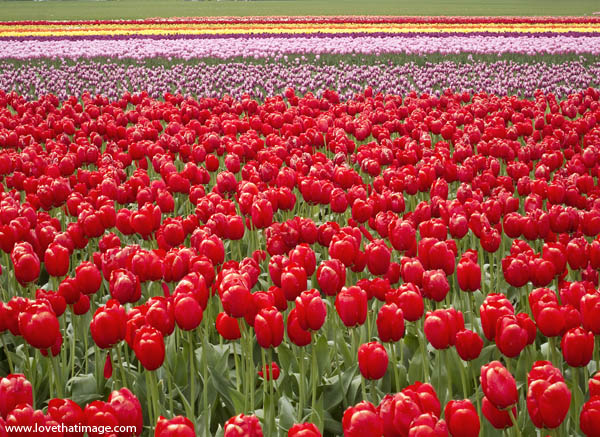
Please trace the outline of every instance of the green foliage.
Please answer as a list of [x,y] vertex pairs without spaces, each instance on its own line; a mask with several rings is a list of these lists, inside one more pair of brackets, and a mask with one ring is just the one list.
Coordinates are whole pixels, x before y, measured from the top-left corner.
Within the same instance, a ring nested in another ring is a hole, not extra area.
[[438,0],[417,2],[406,0],[375,0],[366,2],[362,0],[286,0],[222,1],[154,0],[87,1],[77,0],[45,1],[41,2],[25,1],[9,1],[3,0],[0,9],[0,20],[8,21],[17,20],[59,20],[82,19],[137,19],[153,17],[212,16],[337,15],[464,15],[468,16],[513,15],[588,15],[600,8],[596,0],[576,0],[567,2],[559,0],[493,0],[489,1],[473,0]]

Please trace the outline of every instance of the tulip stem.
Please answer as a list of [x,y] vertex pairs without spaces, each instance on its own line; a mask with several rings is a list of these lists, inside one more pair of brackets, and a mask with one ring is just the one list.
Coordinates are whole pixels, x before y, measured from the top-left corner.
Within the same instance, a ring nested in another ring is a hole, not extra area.
[[56,357],[53,356],[51,349],[48,349],[48,356],[50,359],[53,368],[54,374],[54,380],[56,387],[58,395],[61,399],[64,398],[62,381],[61,374]]
[[268,353],[268,363],[271,363],[271,367],[270,370],[268,383],[269,389],[269,424],[271,429],[274,434],[275,432],[275,422],[274,399],[274,386],[275,382],[273,374],[272,348],[269,348]]
[[236,390],[239,391],[240,389],[240,381],[239,364],[238,353],[237,355],[235,345],[232,341],[230,344],[233,356],[234,356],[234,361],[236,380]]
[[149,371],[145,371],[146,387],[146,393],[148,408],[148,416],[151,428],[153,423],[154,425],[157,419],[155,415],[153,399],[152,389],[151,387],[152,383]]
[[84,354],[85,368],[85,374],[88,374],[89,372],[88,364],[90,360],[87,359],[88,355],[89,345],[88,341],[89,341],[87,329],[83,329],[83,323],[82,323],[80,318],[77,318],[79,327],[81,329],[78,329],[82,334],[84,338],[84,346],[85,350]]
[[[422,362],[424,377],[424,381],[425,383],[429,383],[429,366],[428,353],[427,353],[425,341],[419,341],[422,357]],[[423,327],[423,323],[425,322],[421,322],[421,332],[424,332]]]
[[298,422],[302,422],[303,420],[304,401],[305,395],[304,391],[305,387],[305,380],[306,374],[305,376],[304,359],[304,351],[303,347],[299,347],[298,359],[299,365],[299,376],[298,380],[299,392],[298,415]]
[[121,344],[119,343],[116,347],[117,353],[118,365],[120,370],[122,381],[122,385],[123,387],[127,387],[127,382],[126,373],[125,373],[123,364],[124,362],[122,357],[121,348]]
[[171,371],[167,372],[167,385],[169,396],[169,406],[170,414],[174,416],[174,398],[173,393],[174,395],[173,386],[173,378],[171,372],[169,372]]
[[[202,360],[201,362],[203,374],[203,412],[206,416],[204,421],[205,427],[205,435],[210,437],[210,426],[211,412],[209,408],[208,401],[208,369],[207,338],[209,331],[207,327],[201,332],[202,338]],[[206,320],[208,325],[208,317]]]
[[255,407],[255,367],[253,353],[253,341],[248,331],[246,331],[246,337],[248,361],[247,372],[248,370],[250,389],[250,409],[253,411]]
[[370,386],[371,402],[375,405],[379,404],[377,389],[377,381],[375,380],[371,380],[370,382]]
[[97,386],[97,392],[100,393],[102,392],[102,386],[103,378],[99,357],[100,359],[100,350],[97,345],[94,346],[95,350],[94,352],[95,366],[95,374]]
[[[573,386],[575,393],[575,400],[574,405],[575,403],[573,422],[576,425],[578,421],[578,412],[580,412],[583,406],[584,399],[582,399],[580,395],[584,393],[580,389],[579,375],[581,371],[580,367],[571,369],[573,370]],[[588,381],[584,378],[584,385]]]
[[240,324],[241,334],[241,339],[242,351],[245,355],[245,359],[243,373],[245,373],[245,397],[244,406],[245,412],[250,412],[254,410],[254,372],[253,353],[252,346],[249,347],[248,340],[249,335],[247,326],[244,321]]
[[[72,310],[71,312],[71,324],[73,332],[70,343],[70,359],[71,377],[75,377],[75,361],[76,355],[75,357],[76,351],[75,346],[76,342],[77,334],[75,327],[76,320],[76,316]],[[84,357],[86,357],[87,349],[84,354]],[[87,363],[87,358],[86,360]]]
[[[63,337],[63,344],[62,344],[59,352],[60,354],[60,362],[65,364],[60,367],[61,377],[61,381],[67,381],[69,378],[69,368],[70,368],[66,353],[67,353],[67,347],[63,347],[64,343],[67,338],[67,329],[66,314],[63,314],[59,320],[61,321],[60,325]],[[58,283],[56,289],[58,291]]]
[[510,408],[509,406],[508,412],[511,419],[512,424],[513,422],[514,432],[515,436],[520,437],[521,435],[517,422],[516,418],[514,414],[511,406]]
[[343,382],[341,366],[338,359],[337,352],[340,350],[339,345],[339,340],[338,333],[342,332],[334,329],[332,334],[334,338],[335,342],[334,359],[334,364],[336,368],[339,384],[342,395],[343,401],[343,405],[346,405],[347,401],[346,396],[346,391]]
[[399,385],[400,387],[398,365],[395,347],[395,343],[390,343],[390,347],[392,362],[392,367],[393,365],[395,383],[394,387],[396,392],[400,392]]
[[[460,370],[461,381],[463,392],[463,396],[465,399],[468,398],[468,393],[467,389],[465,372],[464,365],[463,361],[457,356],[457,358],[456,362],[458,363]],[[459,355],[458,354],[455,349],[455,355]]]
[[474,383],[474,394],[476,402],[478,414],[479,417],[483,417],[481,416],[482,414],[481,405],[479,397],[479,386],[476,373],[474,368],[469,365],[469,370],[472,375]]
[[[440,351],[444,353],[445,362],[446,366],[446,371],[448,379],[448,391],[449,397],[447,400],[447,402],[453,399],[453,386],[452,371],[450,367],[450,363],[452,362],[452,351],[449,349],[447,349],[443,351]],[[462,367],[462,363],[458,363],[461,364]]]
[[363,375],[361,378],[361,388],[362,398],[364,401],[368,401],[368,399],[366,389],[365,378]]
[[160,398],[158,390],[158,381],[156,375],[156,371],[151,371],[150,374],[152,382],[151,386],[152,388],[153,396],[153,400],[155,415],[156,421],[161,414],[160,407]]
[[594,354],[596,358],[596,372],[600,371],[600,336],[596,335],[594,338],[596,344],[594,348]]
[[265,350],[265,349],[261,347],[262,370],[263,376],[262,388],[263,386],[263,416],[266,429],[266,432],[269,436],[272,430],[266,426],[270,426],[270,407],[267,415],[266,405],[267,407],[268,388],[267,386],[269,378],[269,370]]
[[[318,414],[317,416],[315,405],[316,405],[317,389],[317,383],[319,375],[319,371],[318,367],[316,351],[312,347],[311,352],[312,359],[311,374],[312,396],[312,400],[311,405],[313,417],[313,422],[316,423],[319,428],[321,428],[319,418]],[[319,423],[316,422],[319,421]]]
[[32,368],[35,363],[37,371],[37,362],[39,362],[38,358],[34,352],[33,360],[30,360],[30,348],[26,343],[24,346],[24,351],[26,359],[25,358],[26,364],[26,372],[24,372],[30,381],[33,389],[33,408],[35,409],[36,403],[35,405],[36,397],[35,395],[36,391],[36,376],[38,372]]
[[4,334],[1,334],[0,337],[2,341],[2,345],[4,350],[5,355],[6,355],[9,367],[10,373],[12,374],[16,373],[14,371],[14,367],[12,359],[9,354],[9,352],[5,341]]
[[193,343],[193,335],[192,331],[188,331],[188,342],[190,366],[190,371],[189,375],[190,383],[190,401],[189,403],[191,408],[192,418],[195,419],[196,415],[196,397],[195,393],[196,371],[196,360],[194,348]]
[[472,330],[476,331],[479,335],[481,335],[481,331],[477,323],[477,311],[475,300],[474,292],[469,292],[469,298],[471,306],[472,324]]
[[437,382],[437,391],[440,397],[442,396],[444,397],[439,400],[444,404],[447,402],[445,390],[442,390],[442,368],[444,367],[442,363],[442,355],[443,351],[439,349],[437,356],[438,379]]
[[371,338],[371,309],[367,307],[367,316],[366,320],[367,336],[366,342],[369,342]]

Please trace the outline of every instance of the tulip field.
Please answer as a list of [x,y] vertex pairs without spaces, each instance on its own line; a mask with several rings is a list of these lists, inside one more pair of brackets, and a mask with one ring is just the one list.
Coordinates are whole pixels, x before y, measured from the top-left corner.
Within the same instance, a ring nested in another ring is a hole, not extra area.
[[71,21],[0,21],[0,437],[197,437],[600,437],[600,15],[573,17],[436,17],[340,16],[171,18]]

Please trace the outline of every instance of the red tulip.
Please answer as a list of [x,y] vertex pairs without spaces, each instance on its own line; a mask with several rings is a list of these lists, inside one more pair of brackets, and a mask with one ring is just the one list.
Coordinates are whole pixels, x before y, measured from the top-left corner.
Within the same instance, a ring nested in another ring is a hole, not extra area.
[[[274,362],[269,365],[266,366],[266,380],[270,380],[271,379],[271,375],[272,373],[272,378],[273,380],[277,380],[279,378],[280,374],[280,369],[276,362]],[[262,378],[264,378],[264,374],[265,368],[264,366],[262,369],[258,371],[258,375]]]
[[6,417],[6,428],[12,428],[13,430],[10,434],[11,437],[26,437],[32,434],[37,437],[48,436],[58,436],[63,435],[56,432],[52,433],[44,432],[18,431],[14,430],[23,427],[31,427],[28,429],[39,429],[48,425],[55,425],[54,421],[45,417],[42,411],[33,409],[32,406],[25,404],[20,404]]
[[[51,399],[48,404],[48,415],[55,421],[68,427],[82,426],[84,423],[84,414],[81,407],[70,399]],[[83,432],[65,432],[65,437],[83,437]]]
[[300,424],[296,424],[291,427],[288,432],[287,436],[290,437],[322,437],[322,436],[317,426],[312,423],[304,423]]
[[108,399],[108,404],[112,407],[116,417],[118,419],[120,426],[129,427],[129,429],[135,429],[134,435],[139,436],[141,435],[143,427],[143,418],[141,405],[139,401],[131,391],[127,388],[122,388],[111,393]]
[[[100,429],[115,428],[120,426],[116,413],[112,406],[108,403],[100,401],[94,401],[87,405],[84,410],[85,425],[91,428],[92,432],[88,432],[89,437],[100,437],[104,433],[99,432]],[[96,432],[92,431],[94,430],[99,430]]]
[[361,199],[356,199],[352,205],[352,219],[356,220],[359,223],[364,223],[368,221],[371,216],[373,211],[372,206],[368,202]]
[[281,277],[281,287],[288,301],[294,301],[299,296],[301,292],[305,291],[307,286],[307,274],[301,266],[295,263],[291,262],[282,270]]
[[424,304],[423,299],[418,288],[411,284],[403,284],[396,290],[386,293],[386,303],[395,303],[403,312],[404,318],[409,321],[417,321],[422,317],[424,310]]
[[22,404],[33,405],[33,392],[31,383],[21,374],[10,374],[0,380],[0,415],[6,419],[8,415],[17,405]]
[[337,259],[343,263],[345,267],[351,267],[356,262],[358,254],[360,251],[359,245],[360,239],[358,239],[354,236],[341,232],[333,236],[329,245],[329,254],[332,259]]
[[477,262],[477,253],[474,251],[467,251],[458,263],[456,273],[459,286],[463,291],[472,292],[478,290],[481,285],[481,269]]
[[316,267],[316,258],[315,253],[308,244],[304,243],[298,245],[290,251],[289,256],[290,261],[299,265],[303,268],[305,272],[307,277],[312,276],[315,271]]
[[580,414],[580,430],[588,437],[597,437],[600,423],[600,396],[592,396],[589,401],[584,404]]
[[[558,427],[563,421],[569,409],[571,398],[571,394],[559,370],[552,367],[550,363],[546,362],[536,362],[528,376],[527,407],[530,417],[535,426],[539,428],[547,428],[552,429]],[[546,368],[553,368],[549,373],[543,374]]]
[[528,335],[527,330],[521,326],[517,317],[513,315],[504,315],[497,319],[495,339],[498,349],[506,356],[510,358],[517,357],[525,347],[527,345]]
[[471,402],[467,400],[451,401],[447,403],[444,412],[444,416],[448,425],[448,428],[452,437],[478,437],[480,430],[480,420],[477,411]]
[[386,372],[388,364],[388,355],[383,345],[376,342],[369,342],[361,345],[358,349],[358,361],[361,374],[367,379],[377,380],[383,377]]
[[108,353],[105,360],[105,366],[104,364],[103,374],[105,379],[109,379],[112,377],[113,371],[112,360],[110,356],[110,353]]
[[68,249],[57,243],[53,243],[45,250],[44,261],[46,269],[49,275],[59,277],[65,276],[69,268],[70,254]]
[[[198,301],[189,295],[179,295],[175,298],[174,309],[174,314],[175,320],[179,328],[183,330],[190,331],[198,327],[202,321],[203,315],[203,310]],[[237,320],[233,319],[235,322],[237,325]]]
[[383,240],[374,240],[365,247],[365,253],[367,257],[367,266],[371,274],[377,276],[386,274],[389,268],[391,256],[391,252]]
[[458,355],[460,356],[462,360],[469,361],[473,360],[479,357],[483,347],[483,341],[480,336],[476,332],[469,330],[465,330],[463,329],[456,334],[456,347]]
[[224,426],[224,437],[263,437],[263,433],[258,418],[252,415],[246,417],[244,414],[240,414],[229,419]]
[[[482,412],[485,417],[495,429],[503,429],[508,428],[514,426],[508,410],[504,410],[498,409],[485,395],[482,402]],[[512,407],[512,412],[515,419],[517,412],[516,407]]]
[[408,437],[418,437],[424,435],[431,435],[443,437],[448,437],[448,429],[446,423],[443,419],[439,419],[430,413],[424,413],[413,420],[409,429]]
[[528,264],[522,256],[513,257],[512,255],[502,260],[502,268],[505,279],[512,287],[523,287],[529,280],[529,269]]
[[117,300],[112,299],[107,302],[105,306],[100,307],[96,311],[90,324],[90,331],[93,339],[97,346],[103,349],[110,348],[119,342],[125,339],[126,331],[127,316],[125,310]]
[[26,285],[27,283],[35,281],[39,277],[40,271],[40,262],[38,257],[30,243],[26,242],[15,244],[15,245],[11,253],[11,260],[14,266],[15,276],[18,282],[22,285]]
[[112,271],[110,278],[110,282],[109,286],[111,297],[119,301],[123,305],[127,303],[136,303],[141,297],[141,287],[139,278],[133,273],[124,269],[117,269]]
[[480,308],[481,323],[485,335],[488,340],[493,341],[495,337],[496,331],[497,321],[501,316],[506,315],[514,314],[514,309],[512,305],[504,295],[500,294],[492,294],[488,294]]
[[241,275],[236,274],[232,274],[223,279],[222,287],[227,282],[227,286],[223,291],[221,295],[221,299],[225,312],[230,316],[236,318],[243,317],[250,307],[252,300],[252,296],[246,282],[242,279]]
[[150,326],[145,326],[139,329],[135,335],[133,347],[136,356],[146,370],[152,371],[157,369],[163,364],[165,356],[165,346],[163,337],[159,330]]
[[61,337],[59,321],[49,304],[41,301],[39,302],[32,302],[28,304],[18,317],[19,331],[26,341],[32,346],[39,349],[50,349],[57,341]]
[[407,258],[403,258],[401,262],[401,275],[405,283],[411,283],[415,285],[420,287],[422,284],[422,279],[425,271],[422,264],[419,260],[415,258],[411,259]]
[[518,394],[515,380],[512,374],[498,361],[494,361],[481,367],[481,383],[483,392],[487,399],[498,409],[505,409],[516,404],[518,400]]
[[403,312],[394,302],[389,304],[386,304],[381,307],[378,313],[376,323],[379,337],[382,342],[398,342],[404,335],[405,328]]
[[337,296],[335,302],[336,309],[340,318],[346,327],[351,327],[361,325],[365,322],[367,313],[367,295],[365,291],[356,286],[348,287],[349,288],[344,287]]
[[320,329],[324,323],[326,318],[327,308],[318,291],[314,289],[302,292],[299,297],[296,298],[296,308],[298,321],[303,330],[309,330],[316,331]]
[[588,385],[589,389],[590,397],[599,396],[600,394],[600,371],[597,371],[589,381]]
[[254,325],[257,341],[261,347],[265,348],[276,347],[280,345],[283,339],[284,325],[282,314],[274,307],[261,309],[255,318]]
[[90,300],[88,296],[86,295],[80,294],[78,301],[72,306],[74,314],[77,315],[81,315],[85,314],[89,311],[90,307]]
[[251,209],[252,222],[254,227],[260,229],[270,226],[273,220],[273,208],[271,202],[265,198],[257,198],[253,203]]
[[63,298],[68,305],[75,304],[79,299],[81,294],[78,284],[74,278],[66,277],[60,284],[58,290],[58,294],[63,297]]
[[410,425],[414,419],[420,415],[422,411],[418,404],[413,399],[402,392],[394,395],[386,395],[380,404],[379,409],[379,413],[383,426],[383,435],[408,435]]
[[443,270],[429,270],[424,272],[422,279],[423,291],[424,296],[437,302],[443,301],[446,297],[450,289],[450,286]]
[[237,318],[229,317],[226,313],[222,312],[217,315],[216,322],[216,328],[220,335],[224,338],[228,340],[236,340],[240,338],[241,334]]
[[193,423],[187,418],[179,415],[168,420],[162,416],[160,416],[157,422],[154,433],[154,437],[195,437],[196,435]]
[[293,308],[288,315],[286,331],[289,338],[292,343],[299,347],[305,346],[311,343],[311,332],[307,330],[302,329],[299,322],[296,308]]
[[600,335],[600,294],[595,293],[593,294],[587,294],[582,297],[580,304],[583,327],[587,330],[592,332],[595,335]]
[[405,388],[402,392],[403,393],[411,398],[419,407],[423,413],[430,413],[437,417],[441,416],[441,405],[434,388],[431,384],[417,382]]
[[328,296],[335,296],[342,288],[345,284],[346,278],[346,268],[342,262],[337,259],[332,259],[328,260],[325,260],[321,262],[317,270],[317,281],[322,292]]
[[175,318],[173,306],[170,299],[160,296],[149,298],[146,304],[145,321],[148,325],[153,327],[160,331],[163,336],[167,336],[173,333],[175,325]]
[[563,335],[561,342],[561,348],[563,356],[568,365],[574,367],[582,367],[587,365],[592,359],[594,346],[594,337],[592,333],[581,328],[577,327],[569,330]]
[[362,402],[353,407],[349,407],[344,413],[342,421],[342,426],[345,437],[383,437],[383,431],[382,422],[379,417],[376,409],[373,405],[366,401],[362,401]]
[[445,349],[455,344],[457,333],[464,329],[464,321],[462,313],[457,311],[453,309],[440,309],[427,313],[424,325],[424,331],[427,339],[435,349]]

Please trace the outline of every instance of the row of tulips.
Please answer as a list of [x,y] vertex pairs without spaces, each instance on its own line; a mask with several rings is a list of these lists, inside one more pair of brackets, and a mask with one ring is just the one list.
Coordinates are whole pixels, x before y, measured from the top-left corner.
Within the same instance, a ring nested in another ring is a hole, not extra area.
[[[600,92],[591,88],[562,100],[537,91],[533,100],[446,91],[439,95],[374,95],[370,88],[346,101],[329,89],[321,97],[297,95],[292,88],[259,104],[247,96],[197,99],[167,93],[160,101],[143,94],[125,94],[116,100],[85,94],[62,101],[50,94],[32,102],[15,93],[0,93],[0,211],[2,368],[8,374],[24,373],[31,382],[31,400],[24,407],[0,397],[8,422],[46,421],[51,400],[70,398],[79,405],[93,405],[103,419],[116,423],[105,403],[93,404],[126,387],[143,404],[142,423],[161,423],[159,418],[186,415],[198,435],[280,435],[293,430],[310,435],[493,435],[497,428],[512,433],[597,436],[599,413],[595,373],[599,370],[600,296],[597,290],[600,261],[600,205],[598,199]],[[171,425],[191,428],[183,418]],[[27,391],[22,379],[14,392]]]
[[271,59],[276,57],[302,55],[416,55],[423,56],[435,54],[455,55],[465,53],[484,55],[518,54],[523,55],[562,55],[569,54],[598,56],[600,52],[600,36],[596,34],[573,35],[485,34],[466,35],[448,34],[434,35],[424,34],[402,35],[360,33],[356,35],[345,33],[341,35],[291,35],[287,37],[270,36],[235,35],[227,38],[217,37],[204,37],[200,35],[134,37],[106,38],[81,37],[73,38],[0,38],[0,49],[3,59],[21,60],[50,59],[64,59],[73,60],[106,57],[137,60],[161,58],[190,60],[207,58],[222,59],[244,58],[249,59]]
[[441,22],[435,23],[365,23],[348,21],[344,23],[315,22],[311,23],[289,23],[283,22],[261,23],[249,23],[245,22],[224,24],[202,23],[187,23],[183,24],[159,23],[88,25],[79,23],[75,25],[56,24],[48,25],[35,25],[15,24],[0,26],[0,37],[35,37],[52,36],[61,38],[77,36],[92,37],[98,35],[232,35],[238,34],[259,35],[279,34],[283,35],[296,34],[334,34],[343,33],[359,35],[365,33],[398,34],[425,33],[436,33],[465,34],[480,33],[485,34],[498,32],[536,34],[540,33],[559,34],[570,33],[597,34],[600,29],[599,22],[557,24],[553,23],[483,24],[450,24]]
[[528,60],[496,60],[492,62],[470,58],[458,61],[445,58],[422,65],[413,58],[393,58],[388,62],[379,61],[370,66],[371,58],[353,60],[347,58],[317,59],[313,57],[283,57],[274,61],[256,64],[240,61],[223,63],[198,62],[182,65],[174,60],[164,65],[147,65],[142,61],[131,63],[105,59],[94,61],[79,61],[74,64],[64,60],[55,65],[49,62],[34,62],[18,63],[0,62],[0,89],[15,91],[29,100],[37,100],[39,95],[54,94],[61,100],[88,92],[105,95],[112,100],[117,100],[126,92],[146,91],[150,97],[157,99],[166,93],[181,93],[187,96],[221,97],[228,94],[239,100],[245,93],[262,102],[270,96],[284,92],[286,88],[293,87],[303,94],[309,91],[320,97],[328,89],[334,86],[343,100],[350,100],[368,84],[375,84],[375,90],[384,94],[404,95],[413,91],[440,96],[445,89],[471,93],[475,91],[498,95],[515,95],[532,99],[537,89],[560,98],[581,92],[590,86],[600,86],[600,63],[585,58],[577,59],[552,58],[552,62],[546,62],[542,59]]
[[[42,437],[82,437],[86,435],[90,437],[109,436],[141,436],[143,431],[143,415],[140,401],[129,389],[123,388],[111,392],[106,401],[95,401],[88,404],[83,408],[69,399],[54,398],[49,401],[46,411],[33,409],[33,393],[31,384],[22,374],[12,374],[0,379],[0,436],[5,437],[37,436]],[[224,425],[223,433],[224,437],[263,437],[262,428],[256,416],[240,414],[227,420]],[[168,419],[161,416],[157,421],[153,435],[157,437],[192,437],[196,435],[193,423],[187,417],[179,416]],[[318,429],[313,423],[293,424],[289,430],[288,437],[322,437]],[[29,427],[40,431],[25,431]],[[22,431],[15,431],[19,426]]]
[[38,20],[8,21],[0,22],[0,26],[31,25],[37,26],[52,25],[74,26],[81,25],[103,25],[178,24],[227,24],[250,23],[257,24],[288,23],[330,23],[334,24],[361,23],[375,24],[380,23],[408,23],[423,24],[436,23],[459,24],[498,24],[503,23],[510,24],[519,23],[542,24],[591,24],[600,22],[600,18],[596,16],[496,16],[377,16],[348,16],[291,16],[229,17],[186,17],[164,18],[150,18],[134,20],[80,20],[72,21],[68,20],[58,21]]

